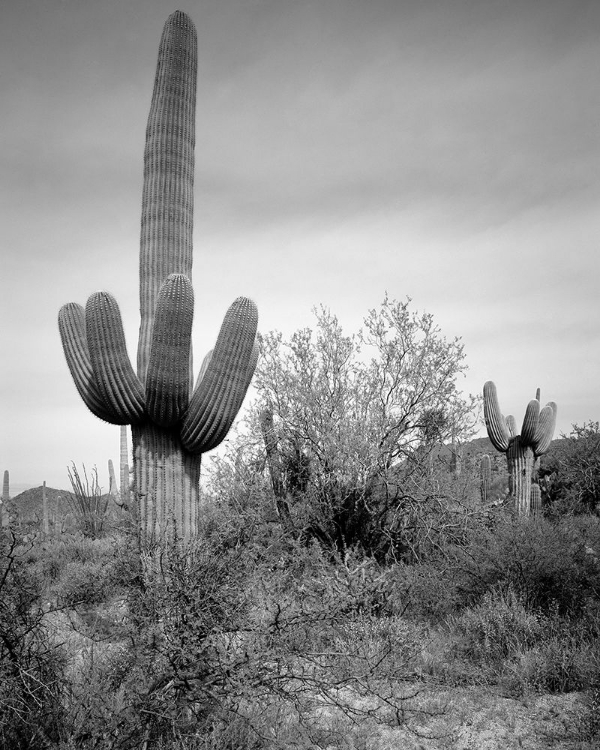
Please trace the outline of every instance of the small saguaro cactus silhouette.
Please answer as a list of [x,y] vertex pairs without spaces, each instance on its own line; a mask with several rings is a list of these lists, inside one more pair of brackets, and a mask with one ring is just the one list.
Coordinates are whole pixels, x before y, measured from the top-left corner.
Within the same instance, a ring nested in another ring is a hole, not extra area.
[[276,431],[274,425],[272,405],[266,404],[260,414],[260,425],[265,447],[267,464],[270,476],[278,515],[286,532],[293,532],[293,524],[288,503],[287,494],[282,474],[282,459],[280,453]]
[[7,527],[9,524],[9,512],[8,505],[10,497],[9,492],[9,471],[5,469],[3,477],[3,484],[1,501],[0,506],[0,528]]
[[491,484],[491,460],[489,454],[483,454],[480,460],[480,490],[482,503],[486,504],[489,499]]
[[119,491],[120,507],[129,508],[130,494],[130,482],[128,457],[127,434],[127,427],[123,425],[120,428],[120,480]]
[[531,508],[531,488],[535,462],[543,454],[547,451],[552,439],[556,421],[557,408],[555,402],[550,402],[540,410],[539,397],[530,401],[527,407],[520,434],[517,433],[516,422],[512,415],[504,417],[500,410],[495,383],[489,381],[484,384],[483,392],[484,400],[484,416],[489,438],[496,449],[506,454],[508,467],[510,492],[514,498],[517,512],[521,515],[529,515]]
[[257,308],[249,298],[239,297],[227,311],[214,348],[206,357],[193,393],[192,383],[191,331],[193,314],[192,259],[193,192],[197,42],[195,26],[186,14],[178,11],[169,16],[162,33],[152,100],[146,133],[140,252],[140,329],[136,375],[128,357],[119,306],[108,292],[93,293],[85,308],[73,302],[62,307],[59,314],[59,328],[69,369],[83,401],[94,414],[108,423],[132,426],[135,503],[142,542],[161,542],[173,537],[188,540],[197,532],[201,454],[216,447],[224,439],[245,397],[257,361]]
[[50,532],[49,511],[46,483],[44,480],[42,490],[42,520],[43,532],[46,537],[49,536]]

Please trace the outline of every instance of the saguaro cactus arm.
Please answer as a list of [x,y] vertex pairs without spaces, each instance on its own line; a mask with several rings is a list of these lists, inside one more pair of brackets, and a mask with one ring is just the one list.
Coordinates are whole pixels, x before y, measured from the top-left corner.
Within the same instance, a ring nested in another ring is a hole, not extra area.
[[119,309],[115,299],[107,292],[97,292],[89,297],[86,307],[86,332],[91,362],[96,381],[104,401],[119,418],[121,424],[136,424],[144,419],[144,392],[141,383],[133,370],[126,348],[125,338]]
[[180,421],[188,405],[190,384],[189,367],[194,299],[191,283],[187,277],[181,274],[171,274],[162,286],[158,298],[153,330],[151,349],[146,380],[146,404],[149,416],[159,426],[172,427]]
[[83,401],[93,414],[103,420],[112,424],[125,424],[121,417],[104,400],[95,378],[90,358],[86,335],[85,312],[82,306],[76,303],[68,303],[60,309],[58,318],[60,335],[67,364],[76,387]]
[[202,453],[215,447],[224,439],[242,403],[254,371],[255,361],[255,344],[258,316],[256,307],[252,301],[245,298],[238,298],[231,306],[226,314],[216,343],[204,374],[190,401],[189,409],[182,423],[181,437],[184,447],[192,453]]
[[536,456],[540,456],[547,452],[553,437],[557,415],[557,405],[553,402],[549,402],[540,412],[533,440],[533,447]]
[[506,421],[500,410],[497,394],[496,386],[491,380],[485,383],[483,391],[484,399],[484,417],[489,437],[492,443],[497,450],[504,453],[509,447],[510,436]]
[[531,445],[534,440],[539,418],[540,406],[538,399],[533,399],[528,403],[525,414],[521,431],[521,438],[524,443]]

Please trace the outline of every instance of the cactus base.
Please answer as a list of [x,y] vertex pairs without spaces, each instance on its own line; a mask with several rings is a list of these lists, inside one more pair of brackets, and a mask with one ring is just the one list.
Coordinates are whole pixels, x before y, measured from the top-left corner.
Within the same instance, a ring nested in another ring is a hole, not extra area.
[[192,455],[183,449],[177,431],[164,430],[149,422],[132,428],[132,437],[134,461],[134,507],[139,526],[141,544],[144,546],[175,539],[187,542],[196,536],[198,528],[198,516],[200,497],[200,481],[201,455]]

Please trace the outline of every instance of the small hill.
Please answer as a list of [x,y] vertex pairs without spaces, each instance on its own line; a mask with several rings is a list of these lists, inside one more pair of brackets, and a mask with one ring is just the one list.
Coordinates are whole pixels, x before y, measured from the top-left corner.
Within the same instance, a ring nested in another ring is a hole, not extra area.
[[[16,515],[21,522],[41,522],[43,515],[43,486],[38,486],[24,491],[9,500],[8,506],[11,515]],[[72,498],[72,493],[62,490],[57,490],[46,486],[46,494],[48,502],[48,510],[50,518],[56,515],[63,516],[69,512]]]
[[[7,505],[11,523],[15,523],[20,526],[32,527],[33,530],[41,530],[43,519],[43,486],[38,486],[24,491],[9,500]],[[73,506],[74,496],[72,492],[46,487],[50,527],[64,531],[74,530],[76,526],[76,516],[73,512]],[[108,519],[116,518],[118,514],[117,506],[107,494],[102,496],[108,500],[107,515]]]

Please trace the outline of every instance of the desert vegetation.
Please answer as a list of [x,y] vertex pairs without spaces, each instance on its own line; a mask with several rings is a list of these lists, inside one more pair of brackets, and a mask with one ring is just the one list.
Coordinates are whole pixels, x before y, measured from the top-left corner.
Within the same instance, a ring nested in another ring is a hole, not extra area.
[[[179,10],[168,19],[162,37],[146,140],[140,261],[141,328],[136,372],[129,361],[118,304],[106,291],[93,294],[85,306],[70,302],[58,313],[62,345],[76,388],[92,414],[114,425],[131,425],[133,483],[122,429],[119,492],[112,467],[110,492],[103,494],[95,473],[70,469],[69,524],[44,482],[40,508],[24,516],[25,500],[9,497],[6,474],[0,540],[0,741],[4,748],[74,750],[213,750],[297,748],[407,748],[595,747],[600,739],[600,552],[598,424],[589,422],[552,444],[557,405],[529,401],[520,434],[513,418],[502,416],[492,382],[484,387],[483,407],[490,440],[474,440],[482,400],[461,393],[458,382],[467,364],[460,339],[447,340],[431,316],[386,295],[380,307],[367,313],[361,330],[348,336],[329,308],[315,310],[315,324],[286,338],[279,332],[257,334],[257,306],[242,296],[229,307],[214,348],[204,358],[194,386],[190,348],[193,307],[191,282],[196,38],[193,22]],[[201,457],[229,437],[217,456],[206,462],[200,491]],[[253,391],[233,432],[229,432],[253,381]]]
[[[594,493],[600,473],[597,424],[589,423],[552,442],[538,469],[543,504],[540,513],[525,515],[510,490],[509,466],[495,458],[487,439],[470,439],[479,414],[477,400],[463,398],[455,386],[464,361],[459,342],[445,340],[429,316],[414,314],[409,303],[385,299],[380,309],[367,314],[364,330],[346,337],[334,315],[325,309],[315,310],[315,325],[286,339],[276,332],[261,337],[254,393],[223,451],[206,463],[198,531],[193,539],[173,539],[159,547],[146,545],[135,520],[135,486],[128,507],[99,492],[97,477],[72,468],[71,524],[54,523],[45,534],[41,512],[37,523],[18,524],[18,497],[11,505],[11,524],[2,531],[0,579],[0,739],[10,748],[271,748],[502,747],[520,740],[525,747],[593,748],[599,740],[600,650],[600,521]],[[496,738],[487,740],[470,727],[483,710]]]

